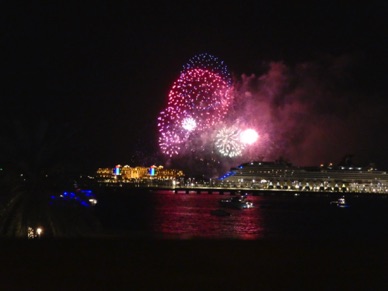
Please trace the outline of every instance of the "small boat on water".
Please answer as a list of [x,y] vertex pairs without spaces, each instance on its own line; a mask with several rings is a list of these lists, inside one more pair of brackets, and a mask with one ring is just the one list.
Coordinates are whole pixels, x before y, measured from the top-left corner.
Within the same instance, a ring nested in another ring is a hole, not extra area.
[[85,207],[89,207],[93,206],[97,204],[97,200],[95,195],[92,190],[86,189],[76,188],[76,189],[68,191],[64,191],[57,194],[51,196],[50,204],[54,204],[52,203],[59,204],[63,204],[63,203],[82,206]]
[[346,201],[344,196],[341,197],[337,200],[331,201],[330,204],[333,205],[334,205],[341,208],[345,208],[349,207],[349,205]]
[[253,208],[254,206],[252,202],[247,200],[247,198],[246,200],[247,194],[244,194],[238,197],[234,197],[226,199],[221,199],[219,202],[222,207],[232,208],[237,209],[242,209]]

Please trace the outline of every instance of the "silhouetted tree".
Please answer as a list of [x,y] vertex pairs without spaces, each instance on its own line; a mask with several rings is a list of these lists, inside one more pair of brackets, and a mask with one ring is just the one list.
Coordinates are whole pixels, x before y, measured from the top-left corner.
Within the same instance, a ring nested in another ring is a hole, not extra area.
[[[10,120],[8,124],[3,124],[0,143],[0,164],[3,169],[0,184],[0,204],[0,235],[10,237],[27,237],[28,227],[44,226],[46,233],[56,236],[75,235],[90,231],[83,222],[87,220],[89,225],[98,226],[98,221],[94,218],[90,217],[90,213],[82,219],[83,213],[75,209],[69,209],[65,211],[50,206],[49,201],[51,195],[70,188],[74,178],[70,174],[72,166],[72,154],[76,157],[73,145],[76,144],[75,131],[56,124],[51,124],[46,120],[41,120],[36,123],[31,121],[20,120]],[[68,224],[73,223],[73,227]]]

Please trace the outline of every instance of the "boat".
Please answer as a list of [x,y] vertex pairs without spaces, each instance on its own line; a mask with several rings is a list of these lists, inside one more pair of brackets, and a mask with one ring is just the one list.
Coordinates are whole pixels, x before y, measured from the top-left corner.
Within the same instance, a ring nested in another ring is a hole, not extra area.
[[252,202],[247,200],[246,198],[247,194],[245,194],[238,197],[234,197],[226,199],[221,199],[219,202],[222,207],[232,208],[237,209],[244,209],[253,208],[254,206]]
[[344,196],[341,197],[337,200],[331,201],[330,204],[333,205],[334,205],[341,208],[345,208],[349,207],[349,205],[346,201]]
[[51,196],[50,204],[56,203],[57,204],[61,204],[65,203],[69,205],[76,205],[85,207],[89,207],[94,206],[97,204],[97,200],[95,195],[92,190],[86,189],[76,188],[76,189],[68,191],[64,191],[57,194]]
[[388,184],[388,171],[384,170],[379,170],[372,165],[364,166],[355,166],[350,163],[346,163],[342,162],[336,165],[331,164],[315,166],[297,166],[285,161],[252,161],[244,163],[232,168],[227,172],[218,178],[219,183],[224,187],[264,190],[293,191],[299,192],[306,191],[343,193],[348,192],[352,192],[365,193],[374,192]]

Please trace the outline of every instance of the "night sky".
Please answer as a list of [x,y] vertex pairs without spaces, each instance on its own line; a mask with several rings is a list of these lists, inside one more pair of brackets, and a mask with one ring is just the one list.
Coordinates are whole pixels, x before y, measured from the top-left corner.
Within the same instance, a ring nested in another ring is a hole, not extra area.
[[[3,124],[12,119],[24,119],[31,125],[43,119],[60,128],[69,127],[77,130],[77,137],[69,141],[83,151],[78,162],[92,169],[99,167],[112,167],[118,163],[133,166],[166,163],[158,152],[158,137],[157,118],[160,111],[166,106],[169,92],[174,81],[178,78],[184,64],[193,56],[200,53],[210,53],[223,60],[233,76],[240,112],[245,116],[251,116],[261,127],[261,134],[268,139],[257,155],[271,161],[281,156],[297,165],[315,165],[328,162],[339,162],[344,155],[354,155],[355,162],[366,164],[372,161],[379,168],[388,169],[387,132],[388,125],[387,102],[387,1],[369,1],[362,3],[341,4],[336,1],[313,1],[308,4],[298,5],[283,1],[243,1],[206,4],[187,2],[161,5],[148,2],[131,4],[71,3],[41,3],[1,4],[1,63],[2,83],[0,93]],[[228,160],[222,166],[227,168],[240,161]]]

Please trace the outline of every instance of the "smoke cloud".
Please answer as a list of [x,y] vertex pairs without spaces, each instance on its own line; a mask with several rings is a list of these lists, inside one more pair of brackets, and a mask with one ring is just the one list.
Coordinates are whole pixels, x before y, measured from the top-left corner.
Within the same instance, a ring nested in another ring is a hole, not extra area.
[[[362,86],[357,64],[358,56],[347,55],[338,57],[324,56],[313,62],[306,62],[288,66],[285,62],[270,62],[266,64],[266,69],[262,75],[249,74],[242,74],[234,84],[235,95],[233,105],[227,117],[226,123],[253,128],[259,133],[260,137],[257,143],[246,151],[242,157],[231,159],[222,159],[216,163],[220,172],[224,171],[243,162],[254,160],[272,161],[282,158],[298,166],[316,166],[322,163],[331,163],[338,164],[344,156],[349,154],[354,156],[354,163],[361,164],[376,163],[375,158],[386,159],[386,154],[382,157],[377,155],[376,148],[382,147],[384,143],[383,132],[378,132],[382,125],[387,125],[387,119],[383,106],[379,106],[382,97],[375,91],[368,91]],[[201,151],[206,152],[205,144],[214,136],[202,134],[199,148],[190,151],[197,154]],[[211,157],[206,158],[204,154],[199,158],[192,158],[210,164]],[[188,162],[186,152],[184,162]]]

